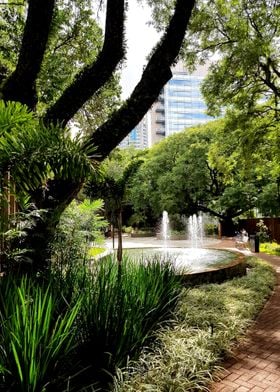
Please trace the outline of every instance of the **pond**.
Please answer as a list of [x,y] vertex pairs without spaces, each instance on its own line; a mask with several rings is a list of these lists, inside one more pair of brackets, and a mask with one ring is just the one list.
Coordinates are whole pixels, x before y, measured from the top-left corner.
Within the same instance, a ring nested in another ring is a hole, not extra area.
[[135,260],[150,259],[156,256],[163,260],[172,261],[176,269],[180,272],[192,273],[197,272],[206,271],[212,268],[226,265],[232,262],[236,258],[236,254],[229,251],[212,249],[194,248],[135,248],[133,249],[125,249],[124,254]]

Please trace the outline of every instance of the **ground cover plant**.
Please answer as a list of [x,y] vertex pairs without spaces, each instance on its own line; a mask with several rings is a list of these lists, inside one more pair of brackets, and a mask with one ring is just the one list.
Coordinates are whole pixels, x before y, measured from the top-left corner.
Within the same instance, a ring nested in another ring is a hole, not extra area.
[[260,244],[260,251],[266,253],[274,255],[280,256],[280,245],[278,243],[274,242],[265,242]]
[[222,363],[222,359],[231,353],[233,346],[246,330],[257,315],[272,291],[276,280],[273,268],[266,263],[255,258],[249,258],[248,263],[249,271],[247,276],[231,280],[219,285],[215,284],[203,285],[183,291],[175,313],[176,317],[172,326],[161,330],[157,337],[157,341],[153,348],[143,352],[138,363],[131,363],[129,368],[119,373],[115,383],[115,391],[124,392],[155,391],[159,392],[168,391],[176,392],[191,391],[207,391],[209,382]]

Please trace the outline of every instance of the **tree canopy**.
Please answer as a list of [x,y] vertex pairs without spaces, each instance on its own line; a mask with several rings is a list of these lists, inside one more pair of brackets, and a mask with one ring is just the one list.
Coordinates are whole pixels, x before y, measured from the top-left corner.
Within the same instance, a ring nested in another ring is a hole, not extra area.
[[[267,138],[267,145],[263,144],[262,149],[249,156],[246,152],[246,145],[241,144],[236,130],[233,134],[230,129],[230,122],[221,119],[193,128],[188,128],[184,132],[173,135],[151,149],[133,181],[130,195],[135,211],[144,215],[152,212],[153,216],[159,218],[163,210],[167,210],[171,214],[183,214],[189,216],[200,211],[205,212],[217,217],[222,221],[230,220],[246,213],[256,207],[267,212],[269,201],[269,191],[279,183],[278,177],[274,176],[276,153],[272,150],[277,148],[275,141],[277,130]],[[279,199],[275,200],[273,204],[274,211],[280,211]],[[239,130],[241,136],[243,131]],[[271,195],[270,200],[275,196]]]
[[[23,104],[37,116],[39,122],[34,129],[33,136],[36,140],[36,130],[54,128],[63,133],[66,126],[83,109],[85,114],[91,113],[91,122],[87,130],[87,136],[80,147],[88,159],[103,160],[139,122],[156,99],[165,83],[172,77],[171,66],[177,60],[195,1],[175,0],[173,7],[173,13],[167,21],[160,40],[152,52],[139,82],[127,100],[120,107],[115,99],[117,78],[115,74],[124,60],[126,48],[125,34],[126,0],[107,0],[104,33],[98,26],[96,17],[100,1],[85,2],[81,0],[69,1],[65,0],[29,0],[18,5],[9,1],[0,5],[4,11],[0,16],[1,39],[0,72],[1,76],[0,97],[4,102],[13,101]],[[50,170],[49,177],[43,179],[28,195],[34,204],[47,212],[45,216],[28,235],[28,247],[33,248],[33,261],[42,266],[49,257],[47,249],[62,211],[78,193],[86,178],[83,174],[78,178],[61,172],[62,168],[71,167],[71,157],[62,148],[56,171]],[[45,165],[44,146],[40,149],[43,164]],[[11,162],[16,159],[16,155],[12,153],[10,157]],[[27,147],[26,156],[32,152]],[[40,172],[40,163],[35,171]],[[12,132],[11,127],[6,134]],[[85,107],[90,103],[90,108]]]
[[[251,115],[264,115],[271,110],[275,118],[279,118],[280,76],[279,62],[280,58],[280,8],[277,0],[231,0],[227,1],[217,0],[202,0],[197,2],[190,22],[182,52],[186,63],[190,70],[194,69],[197,63],[210,60],[211,65],[203,86],[202,90],[208,106],[209,114],[215,115],[220,114],[222,109],[226,108]],[[154,10],[155,25],[159,28],[164,23],[169,14],[162,3],[157,1]]]

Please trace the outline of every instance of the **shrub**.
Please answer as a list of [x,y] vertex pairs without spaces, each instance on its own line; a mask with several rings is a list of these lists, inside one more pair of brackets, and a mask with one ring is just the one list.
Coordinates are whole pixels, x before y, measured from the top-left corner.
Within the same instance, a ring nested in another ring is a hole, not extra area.
[[259,312],[273,289],[276,279],[274,269],[266,263],[254,258],[249,258],[248,263],[250,270],[247,276],[233,279],[222,284],[201,285],[191,289],[185,289],[182,293],[175,313],[177,317],[171,327],[161,329],[157,335],[157,341],[153,348],[143,351],[138,362],[130,363],[128,368],[119,373],[115,380],[115,391],[122,392],[167,391],[208,391],[207,385],[219,367],[221,360],[225,355],[230,354],[234,343],[239,339]]

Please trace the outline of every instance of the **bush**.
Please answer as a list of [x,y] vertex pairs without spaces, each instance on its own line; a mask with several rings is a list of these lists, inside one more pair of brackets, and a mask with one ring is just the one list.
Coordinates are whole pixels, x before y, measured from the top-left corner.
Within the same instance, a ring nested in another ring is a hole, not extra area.
[[119,374],[115,381],[115,391],[122,392],[169,391],[208,391],[207,385],[211,380],[216,371],[220,369],[221,358],[230,353],[234,344],[246,330],[252,321],[258,314],[272,291],[276,280],[274,269],[266,263],[251,257],[248,261],[250,271],[247,276],[233,279],[222,284],[201,285],[192,289],[185,289],[182,293],[175,313],[177,317],[172,326],[160,330],[157,336],[157,343],[152,349],[144,351],[137,363],[130,364],[131,366]]
[[101,245],[104,241],[103,231],[107,224],[100,214],[103,208],[103,202],[100,200],[96,200],[91,202],[87,199],[80,203],[73,201],[63,213],[56,231],[55,238],[52,244],[52,259],[54,263],[58,263],[62,265],[68,264],[71,259],[73,264],[79,263],[89,256],[88,253],[94,244]]
[[260,251],[266,253],[274,255],[280,256],[280,244],[279,244],[275,242],[265,242],[260,244]]

